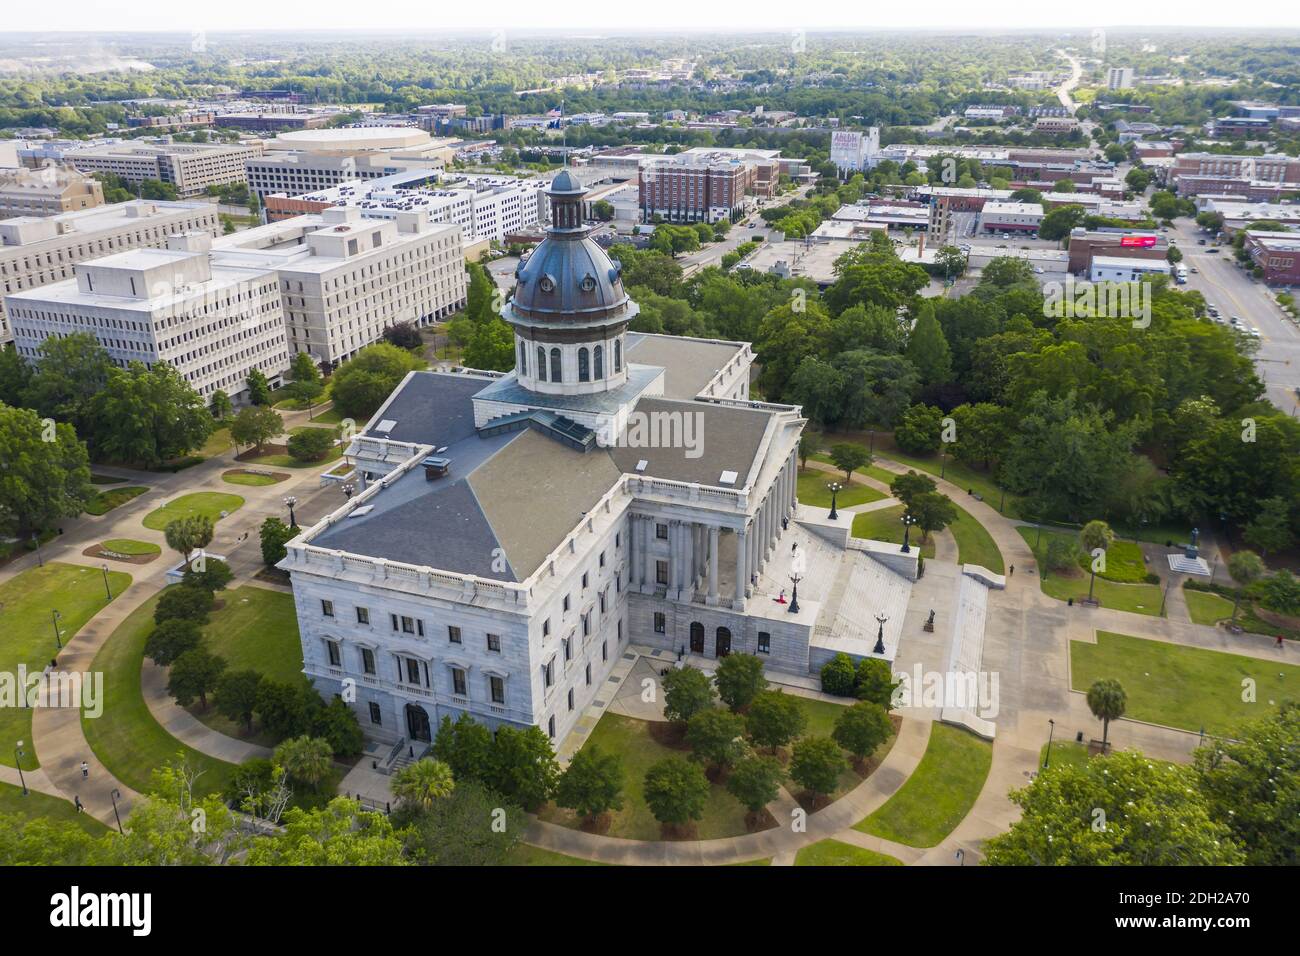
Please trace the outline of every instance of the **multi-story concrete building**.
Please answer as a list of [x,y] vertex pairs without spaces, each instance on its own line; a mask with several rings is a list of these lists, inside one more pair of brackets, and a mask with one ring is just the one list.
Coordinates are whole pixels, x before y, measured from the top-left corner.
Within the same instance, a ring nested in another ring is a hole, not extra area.
[[253,132],[275,132],[324,128],[334,116],[328,113],[293,110],[269,110],[260,109],[254,110],[222,113],[215,118],[214,126]]
[[[256,194],[268,207],[268,217],[273,216],[268,200],[273,196],[296,198],[344,184],[386,178],[405,171],[419,171],[429,175],[442,170],[446,166],[442,158],[399,158],[387,153],[325,154],[303,152],[266,155],[246,161],[246,170],[250,191]],[[294,215],[301,211],[281,208],[279,215]]]
[[1134,70],[1130,67],[1112,67],[1108,70],[1107,79],[1107,87],[1112,90],[1131,89],[1134,85]]
[[22,168],[0,174],[0,220],[23,216],[44,217],[93,208],[103,204],[103,191],[100,182],[69,167],[50,164],[35,170]]
[[237,400],[247,389],[248,372],[259,368],[274,384],[288,367],[284,314],[275,271],[264,267],[216,264],[209,260],[210,234],[204,233],[170,236],[168,249],[134,249],[74,265],[75,278],[6,297],[18,353],[34,362],[45,339],[84,331],[94,334],[116,364],[168,362],[205,400],[221,389]]
[[357,207],[328,208],[319,215],[306,215],[221,237],[213,245],[214,264],[274,270],[282,299],[289,355],[307,351],[318,362],[336,365],[379,339],[387,328],[404,321],[423,327],[463,307],[467,295],[461,227],[432,222],[426,212],[406,211],[387,219],[364,216]]
[[[7,295],[72,278],[74,264],[119,252],[141,247],[164,248],[170,235],[180,232],[205,232],[215,237],[221,230],[216,206],[206,203],[181,203],[157,201],[132,201],[42,218],[20,217],[0,222],[0,278],[3,282],[2,294]],[[0,298],[0,345],[11,340],[3,304]]]
[[66,151],[62,159],[84,173],[100,172],[112,174],[129,183],[139,183],[147,179],[158,180],[175,186],[180,197],[203,195],[208,186],[245,182],[245,160],[262,154],[261,143],[219,144],[175,143],[144,143],[129,141],[109,145]]
[[445,174],[436,169],[413,167],[403,172],[367,181],[349,181],[338,186],[294,196],[271,194],[266,199],[267,218],[274,221],[339,206],[356,206],[370,218],[391,218],[403,213],[417,210],[427,212],[432,222],[459,224],[467,240],[505,241],[507,236],[522,233],[546,220],[545,180],[474,174]]
[[[916,573],[915,555],[849,537],[850,518],[797,506],[797,448],[804,421],[797,407],[748,401],[749,345],[632,333],[627,327],[639,310],[622,287],[619,269],[589,237],[581,212],[584,190],[567,170],[549,188],[554,220],[548,236],[516,274],[516,289],[502,314],[515,330],[516,367],[512,373],[411,373],[348,448],[359,490],[344,506],[289,542],[281,567],[291,575],[306,673],[322,695],[342,694],[371,738],[391,745],[389,752],[425,751],[440,719],[466,714],[490,727],[538,725],[559,745],[605,691],[616,664],[637,652],[708,665],[735,651],[754,654],[771,670],[807,676],[836,653],[893,660]],[[801,575],[796,605],[785,599],[792,571]]]
[[[1250,183],[1279,183],[1300,185],[1300,159],[1280,154],[1267,154],[1259,156],[1245,156],[1209,153],[1184,153],[1176,156],[1167,176],[1170,183],[1176,186],[1180,195],[1189,195],[1198,192],[1231,192],[1245,194]],[[1236,184],[1240,188],[1217,188],[1214,183]]]

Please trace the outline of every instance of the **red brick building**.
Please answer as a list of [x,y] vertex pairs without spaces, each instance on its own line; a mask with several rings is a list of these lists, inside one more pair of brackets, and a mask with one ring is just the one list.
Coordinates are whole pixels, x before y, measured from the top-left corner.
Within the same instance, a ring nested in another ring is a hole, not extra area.
[[1256,266],[1263,271],[1263,280],[1270,285],[1300,285],[1300,233],[1284,232],[1268,232],[1247,230],[1243,247],[1248,252]]

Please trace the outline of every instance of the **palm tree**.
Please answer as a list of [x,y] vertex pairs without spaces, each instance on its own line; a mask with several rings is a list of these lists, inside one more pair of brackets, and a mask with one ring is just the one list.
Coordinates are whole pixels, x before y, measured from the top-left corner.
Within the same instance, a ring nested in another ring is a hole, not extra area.
[[1241,550],[1233,553],[1228,562],[1228,570],[1233,579],[1240,585],[1235,594],[1231,621],[1235,621],[1242,593],[1248,586],[1262,577],[1266,570],[1263,560],[1255,552],[1248,550]]
[[449,796],[455,787],[451,770],[445,762],[429,758],[423,758],[403,768],[393,776],[391,787],[393,795],[400,801],[412,803],[424,809],[430,808],[435,800]]
[[1099,520],[1094,520],[1087,523],[1080,531],[1080,541],[1091,558],[1090,565],[1091,573],[1088,600],[1091,605],[1093,601],[1093,593],[1096,571],[1096,557],[1093,557],[1093,552],[1099,549],[1103,552],[1101,556],[1103,571],[1105,558],[1104,553],[1110,546],[1114,540],[1114,533],[1106,522]]
[[283,741],[274,751],[274,762],[281,767],[294,779],[310,785],[314,791],[330,771],[333,763],[333,753],[329,741],[304,735]]
[[1087,693],[1087,702],[1093,716],[1103,721],[1103,753],[1108,748],[1108,733],[1109,721],[1121,718],[1126,711],[1126,692],[1117,680],[1110,678],[1105,678],[1094,681]]

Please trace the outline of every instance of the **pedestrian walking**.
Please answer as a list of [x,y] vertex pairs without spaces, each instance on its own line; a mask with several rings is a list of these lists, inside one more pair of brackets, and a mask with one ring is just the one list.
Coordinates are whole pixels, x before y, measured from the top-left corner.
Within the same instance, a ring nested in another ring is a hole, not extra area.
[[1011,564],[1009,570],[1009,576],[1013,576],[1015,568],[1013,564]]
[[88,778],[89,766],[87,761],[83,760],[80,765],[83,778]]
[[1276,647],[1280,648],[1284,646],[1284,638],[1282,634],[1278,634],[1276,637]]
[[77,813],[84,812],[84,806],[80,800],[79,795],[74,795],[74,805]]

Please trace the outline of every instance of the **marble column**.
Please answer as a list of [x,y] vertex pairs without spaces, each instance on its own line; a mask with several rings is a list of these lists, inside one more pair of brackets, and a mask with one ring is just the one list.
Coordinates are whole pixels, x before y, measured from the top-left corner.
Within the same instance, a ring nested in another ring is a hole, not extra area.
[[715,526],[708,526],[708,570],[707,603],[715,606],[718,602],[719,580],[718,554],[719,536],[719,528]]
[[735,593],[735,605],[737,609],[742,608],[748,583],[747,552],[749,547],[745,530],[741,528],[735,532],[736,544]]

